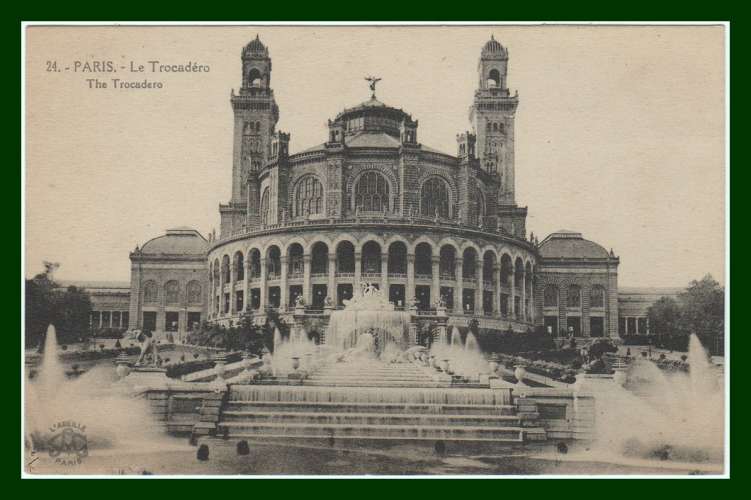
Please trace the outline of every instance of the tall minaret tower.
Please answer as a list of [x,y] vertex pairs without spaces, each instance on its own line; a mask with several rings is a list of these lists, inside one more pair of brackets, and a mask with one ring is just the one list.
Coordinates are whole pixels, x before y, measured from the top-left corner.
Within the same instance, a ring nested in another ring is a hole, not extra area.
[[242,49],[242,82],[238,95],[232,90],[231,103],[234,115],[232,188],[232,196],[229,205],[222,207],[222,232],[239,230],[243,226],[252,226],[260,223],[259,210],[259,191],[258,174],[269,157],[272,136],[274,135],[279,113],[270,84],[272,65],[267,48],[257,36]]
[[470,108],[470,121],[476,135],[476,149],[481,169],[497,177],[499,183],[497,202],[498,206],[515,204],[514,159],[514,119],[518,101],[518,95],[511,96],[507,84],[508,50],[492,37],[483,47],[478,64],[479,81],[472,106]]

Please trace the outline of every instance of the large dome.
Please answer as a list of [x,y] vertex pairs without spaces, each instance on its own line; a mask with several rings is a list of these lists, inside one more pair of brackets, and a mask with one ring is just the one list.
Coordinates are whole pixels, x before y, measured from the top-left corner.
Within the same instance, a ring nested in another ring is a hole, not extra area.
[[557,259],[563,258],[568,259],[590,259],[594,258],[598,259],[609,258],[610,255],[606,249],[598,244],[583,238],[582,234],[574,231],[561,230],[550,235],[540,244],[539,251],[542,258]]
[[177,254],[188,255],[205,255],[208,248],[208,243],[199,232],[191,228],[183,227],[178,228],[169,229],[164,236],[154,238],[145,243],[141,249],[141,254],[162,255],[173,255]]

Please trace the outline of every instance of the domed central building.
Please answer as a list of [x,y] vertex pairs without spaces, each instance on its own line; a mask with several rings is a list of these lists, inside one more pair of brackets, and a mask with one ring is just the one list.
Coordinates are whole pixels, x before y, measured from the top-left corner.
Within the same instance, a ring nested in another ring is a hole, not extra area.
[[[206,258],[206,321],[235,324],[245,315],[262,322],[271,308],[285,318],[305,316],[325,324],[329,310],[343,305],[365,282],[378,287],[396,307],[412,311],[416,322],[433,320],[462,327],[474,319],[486,331],[525,331],[544,324],[554,336],[569,326],[569,316],[579,318],[573,335],[591,335],[589,301],[584,295],[596,287],[614,300],[603,299],[596,335],[617,335],[616,287],[618,259],[594,243],[561,245],[555,237],[556,254],[546,267],[545,254],[526,230],[527,208],[518,205],[515,197],[514,124],[519,98],[507,88],[508,51],[493,38],[483,46],[478,65],[478,83],[469,112],[469,131],[458,132],[454,155],[421,143],[418,121],[405,111],[379,101],[375,92],[377,79],[371,79],[371,99],[342,111],[329,121],[325,142],[291,155],[289,149],[290,134],[276,129],[280,111],[271,86],[272,63],[267,49],[257,36],[242,51],[242,85],[230,95],[234,119],[234,135],[231,200],[220,206],[221,234],[209,236]],[[559,300],[573,284],[581,297],[578,312]],[[555,308],[544,300],[547,285],[556,286]],[[136,305],[130,316],[137,322],[143,315]],[[589,249],[587,255],[577,255],[580,248]],[[592,244],[603,252],[592,251]]]

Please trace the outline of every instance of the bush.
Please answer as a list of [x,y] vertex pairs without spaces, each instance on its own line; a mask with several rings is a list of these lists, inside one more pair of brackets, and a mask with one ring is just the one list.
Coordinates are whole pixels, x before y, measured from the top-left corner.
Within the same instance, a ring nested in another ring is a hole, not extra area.
[[555,346],[552,337],[547,334],[543,329],[539,328],[534,330],[529,330],[525,332],[515,332],[510,329],[504,332],[496,330],[480,330],[478,336],[478,342],[483,352],[516,354],[522,352],[554,350]]
[[189,334],[187,340],[189,344],[218,348],[233,351],[244,351],[256,355],[260,355],[265,347],[273,352],[273,336],[274,328],[278,326],[283,337],[289,337],[289,326],[280,321],[278,314],[274,312],[269,312],[266,323],[262,325],[254,325],[249,318],[244,318],[238,326],[226,327],[218,325],[204,323],[199,330]]
[[606,353],[614,353],[618,351],[618,347],[614,343],[608,339],[595,339],[589,347],[589,351],[588,352],[590,359],[597,359],[602,357]]

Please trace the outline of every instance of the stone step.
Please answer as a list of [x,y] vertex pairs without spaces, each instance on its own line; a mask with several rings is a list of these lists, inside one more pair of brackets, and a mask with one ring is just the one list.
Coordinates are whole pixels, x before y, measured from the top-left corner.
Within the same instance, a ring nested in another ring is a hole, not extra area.
[[450,439],[455,438],[504,440],[523,441],[525,428],[517,427],[459,426],[419,425],[361,425],[337,424],[291,423],[220,422],[218,429],[219,434],[227,431],[227,437],[234,438],[241,436],[284,436],[305,438],[340,437],[365,437],[391,439]]
[[441,415],[484,415],[493,416],[497,415],[514,416],[516,406],[510,405],[481,405],[421,404],[350,402],[315,402],[293,401],[257,401],[253,402],[241,401],[230,401],[227,405],[225,413],[229,411],[262,412],[286,412],[325,413],[339,412],[344,413],[371,413]]
[[379,386],[376,380],[373,387],[331,387],[311,386],[255,385],[233,384],[230,390],[229,400],[252,402],[259,401],[324,403],[328,402],[343,403],[382,403],[417,404],[466,405],[511,405],[511,393],[507,390],[496,390],[476,388],[397,387],[387,387]]
[[474,454],[507,452],[518,448],[526,448],[525,440],[521,437],[505,438],[480,438],[448,437],[438,438],[426,436],[422,437],[405,437],[397,438],[382,436],[341,436],[299,436],[264,434],[252,434],[234,433],[229,439],[215,440],[222,446],[244,439],[250,443],[258,443],[284,445],[300,445],[324,448],[333,446],[338,447],[376,449],[407,445],[418,447],[423,447],[428,457],[433,453],[434,446],[439,441],[443,442],[446,450],[450,453]]
[[449,386],[450,382],[443,382],[428,380],[378,380],[360,381],[350,380],[328,379],[309,379],[305,381],[305,385],[314,386],[347,387],[402,387],[406,388],[413,387],[429,387],[436,388]]
[[373,375],[371,376],[367,374],[364,375],[359,373],[355,374],[329,373],[314,373],[307,378],[310,379],[341,379],[370,381],[377,380],[429,380],[433,378],[425,374],[412,375],[408,374],[397,374],[391,373],[384,375]]
[[319,412],[239,411],[230,410],[223,413],[223,422],[241,422],[294,423],[368,425],[382,425],[449,426],[453,425],[490,427],[507,426],[521,427],[520,419],[512,415],[475,415],[441,414],[399,413],[377,413],[355,412],[349,413],[339,412],[327,413]]

